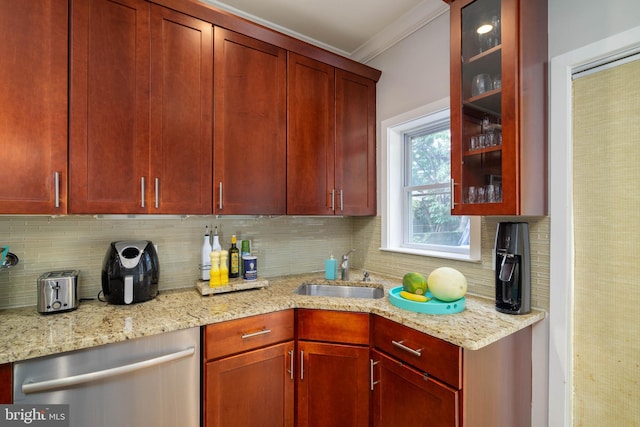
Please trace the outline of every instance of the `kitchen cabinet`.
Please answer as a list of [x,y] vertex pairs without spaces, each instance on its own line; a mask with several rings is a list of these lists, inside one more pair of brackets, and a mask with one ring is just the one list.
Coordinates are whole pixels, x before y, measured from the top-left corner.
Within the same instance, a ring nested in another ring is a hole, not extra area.
[[352,215],[375,215],[375,82],[331,66],[322,62],[290,52],[288,67],[288,129],[289,137],[287,151],[287,214]]
[[285,49],[224,29],[216,27],[214,53],[214,112],[215,116],[214,139],[214,212],[218,214],[250,214],[281,215],[286,214],[286,118],[287,62]]
[[233,426],[237,427],[270,426],[294,426],[294,318],[293,309],[269,314],[255,316],[206,326],[204,332],[203,425],[209,427],[220,427]]
[[10,0],[0,0],[0,59],[0,138],[2,145],[0,176],[0,214],[65,214],[67,210],[67,159],[68,47],[68,3],[64,0],[41,0],[37,2],[25,2]]
[[10,363],[0,364],[0,404],[9,404],[13,403],[12,390],[12,364]]
[[297,312],[299,365],[299,373],[297,381],[297,427],[314,426],[369,427],[370,378],[369,365],[369,315],[365,313],[352,313],[302,309]]
[[212,208],[212,104],[213,30],[211,24],[140,0],[73,0],[71,12],[71,79],[69,159],[70,165],[70,213],[131,213],[203,214],[210,213]]
[[373,426],[395,426],[399,425],[457,427],[494,427],[529,426],[531,422],[531,327],[524,329],[478,350],[464,350],[454,345],[381,317],[373,315],[372,343]]
[[451,167],[453,201],[451,213],[457,215],[545,215],[547,210],[546,191],[547,77],[547,2],[516,0],[457,0],[451,3],[450,17],[451,69]]

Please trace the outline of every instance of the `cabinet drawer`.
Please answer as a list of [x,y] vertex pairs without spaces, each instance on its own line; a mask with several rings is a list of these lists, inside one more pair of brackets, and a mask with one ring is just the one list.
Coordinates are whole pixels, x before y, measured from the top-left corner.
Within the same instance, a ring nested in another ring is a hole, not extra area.
[[462,349],[459,347],[415,330],[378,316],[373,316],[373,345],[377,348],[424,372],[441,380],[458,389],[462,388]]
[[339,343],[357,344],[368,345],[370,328],[369,323],[370,316],[366,313],[359,313],[319,310],[305,309],[299,309],[297,315],[298,335],[298,339]]
[[205,360],[209,360],[262,347],[294,338],[294,319],[293,310],[286,310],[277,312],[209,325],[205,329],[205,351],[204,355]]

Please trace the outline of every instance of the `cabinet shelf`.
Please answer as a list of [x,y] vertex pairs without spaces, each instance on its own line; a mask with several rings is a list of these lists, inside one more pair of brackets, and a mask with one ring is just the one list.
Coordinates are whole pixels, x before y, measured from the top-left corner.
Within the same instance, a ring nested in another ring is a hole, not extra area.
[[464,151],[463,156],[466,157],[472,157],[477,156],[488,153],[495,152],[501,152],[502,150],[502,146],[491,146],[493,147],[489,147],[473,150],[468,150]]

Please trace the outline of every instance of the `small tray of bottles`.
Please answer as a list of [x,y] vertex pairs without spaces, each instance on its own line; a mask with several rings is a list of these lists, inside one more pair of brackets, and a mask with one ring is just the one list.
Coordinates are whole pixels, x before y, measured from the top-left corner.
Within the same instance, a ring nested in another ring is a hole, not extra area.
[[268,280],[259,278],[256,280],[245,280],[241,278],[234,279],[230,279],[228,284],[222,286],[210,287],[209,281],[199,280],[197,281],[195,286],[201,295],[205,296],[247,290],[264,288],[268,286],[269,284]]

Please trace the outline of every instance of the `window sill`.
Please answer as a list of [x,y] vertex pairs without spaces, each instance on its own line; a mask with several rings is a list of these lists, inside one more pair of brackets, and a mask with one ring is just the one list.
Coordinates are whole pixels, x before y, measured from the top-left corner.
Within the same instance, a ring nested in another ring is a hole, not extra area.
[[382,251],[387,252],[398,253],[429,257],[447,259],[470,262],[474,262],[476,263],[481,261],[481,257],[475,258],[467,254],[448,253],[437,251],[431,251],[407,248],[378,248]]

